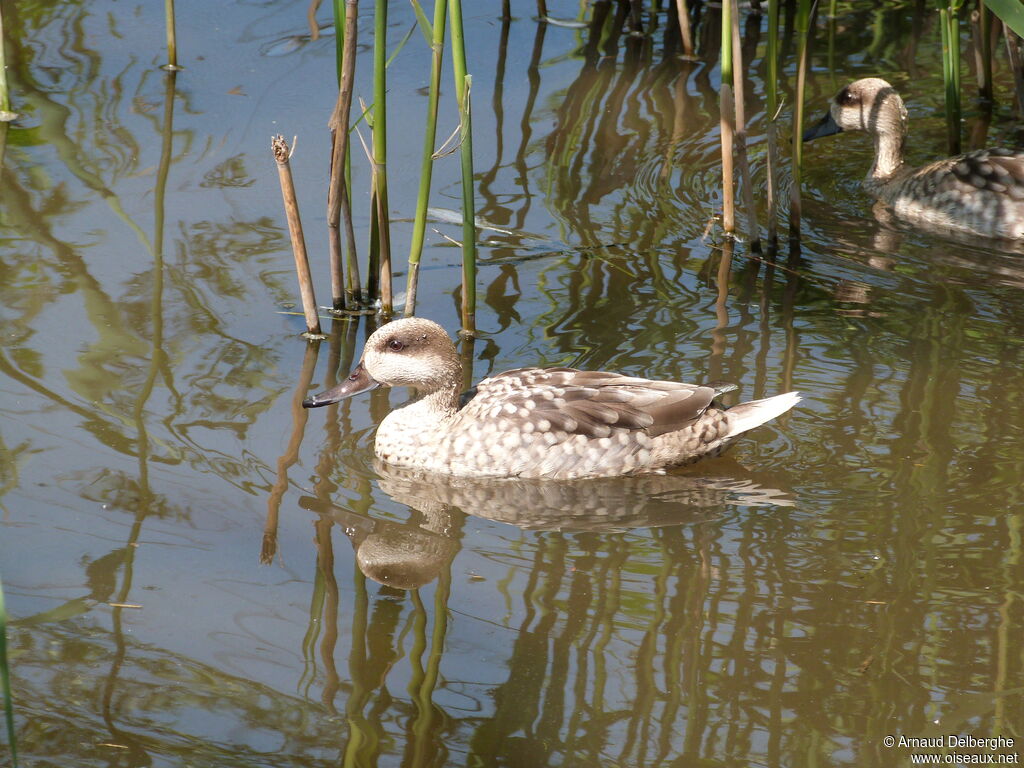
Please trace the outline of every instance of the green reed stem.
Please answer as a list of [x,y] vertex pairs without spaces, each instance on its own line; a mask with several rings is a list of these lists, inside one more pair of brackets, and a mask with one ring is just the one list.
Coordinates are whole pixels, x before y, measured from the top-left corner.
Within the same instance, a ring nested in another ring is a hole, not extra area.
[[795,96],[792,157],[792,175],[790,205],[790,238],[799,238],[802,209],[800,192],[802,163],[802,143],[804,108],[804,99],[810,38],[810,19],[812,7],[812,0],[798,0],[796,20],[798,43],[797,87]]
[[739,27],[739,13],[737,0],[726,0],[726,4],[731,6],[731,21],[733,85],[735,98],[736,158],[739,166],[744,204],[747,220],[747,234],[751,249],[756,252],[760,252],[760,233],[753,191],[753,181],[747,153],[746,140],[745,97],[743,78],[744,69]]
[[339,85],[341,81],[343,65],[344,49],[345,5],[345,0],[333,0],[333,21],[335,36],[336,74]]
[[779,4],[779,0],[768,0],[768,34],[766,56],[766,93],[767,123],[766,139],[767,143],[767,209],[768,213],[767,232],[769,244],[773,248],[777,240],[777,190],[778,156],[776,122],[778,111],[778,94],[777,90],[778,74]]
[[6,644],[6,614],[2,581],[0,581],[0,688],[2,688],[6,727],[9,742],[13,768],[18,768],[17,746],[13,715],[13,700],[11,689]]
[[424,239],[427,213],[432,175],[443,54],[447,7],[447,0],[435,0],[431,39],[432,63],[428,99],[427,123],[425,131],[419,190],[416,205],[412,238],[410,248],[405,316],[414,315],[418,282],[418,274]]
[[462,175],[463,221],[462,298],[462,330],[467,333],[475,333],[476,285],[476,245],[471,116],[471,76],[467,74],[461,0],[449,0],[449,12],[451,19],[451,36],[456,92],[460,115],[460,151]]
[[733,157],[734,107],[731,83],[733,79],[732,2],[725,0],[722,4],[721,18],[720,103],[720,129],[722,160],[722,175],[723,209],[722,223],[724,231],[732,233],[735,228],[735,199]]
[[7,115],[10,111],[9,91],[6,70],[5,39],[3,32],[3,26],[2,7],[0,7],[0,114],[0,120],[7,121]]
[[958,11],[961,3],[950,3],[945,7],[939,8],[943,58],[942,62],[945,97],[948,150],[950,154],[959,154],[961,145],[960,138],[961,107],[960,98],[960,73],[959,26]]
[[381,309],[385,315],[391,315],[393,308],[388,193],[386,165],[387,151],[386,128],[386,64],[387,0],[376,0],[375,6],[374,45],[374,64],[373,147],[373,158],[376,181],[376,210],[378,225],[377,240],[379,252]]
[[175,13],[174,0],[165,0],[165,11],[166,31],[168,55],[168,67],[177,68],[176,42]]

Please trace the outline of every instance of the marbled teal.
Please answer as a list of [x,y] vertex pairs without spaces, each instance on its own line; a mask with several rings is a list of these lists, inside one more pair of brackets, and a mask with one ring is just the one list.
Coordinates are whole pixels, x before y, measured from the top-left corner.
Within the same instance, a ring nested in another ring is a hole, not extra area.
[[419,398],[391,412],[380,424],[375,439],[375,454],[390,465],[465,477],[534,478],[568,479],[659,473],[720,453],[741,434],[789,410],[801,399],[793,392],[724,408],[713,399],[726,389],[567,368],[521,368],[482,380],[468,399],[460,398],[461,362],[454,344],[441,326],[423,318],[403,318],[380,327],[367,341],[360,363],[339,386],[303,401],[304,407],[320,407],[380,385],[415,387]]
[[826,115],[803,135],[804,142],[843,131],[866,130],[874,139],[875,159],[863,184],[868,192],[891,207],[897,216],[909,222],[961,234],[1017,240],[1024,237],[1024,152],[996,148],[980,150],[938,160],[915,169],[904,163],[904,146],[907,133],[907,112],[900,96],[887,81],[877,78],[864,78],[847,85],[834,98]]

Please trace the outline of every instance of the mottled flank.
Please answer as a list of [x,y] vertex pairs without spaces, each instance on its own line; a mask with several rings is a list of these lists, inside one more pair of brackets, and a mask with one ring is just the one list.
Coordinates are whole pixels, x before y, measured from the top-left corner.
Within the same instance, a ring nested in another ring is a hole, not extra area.
[[576,478],[654,473],[721,453],[738,435],[790,409],[800,400],[795,392],[724,409],[714,403],[714,396],[727,388],[649,380],[612,373],[560,368],[527,368],[509,371],[481,381],[469,399],[460,400],[461,364],[453,343],[440,326],[426,319],[406,318],[381,327],[368,339],[359,368],[340,386],[304,402],[309,407],[327,404],[376,385],[415,387],[422,397],[388,415],[377,430],[375,455],[393,465],[468,477]]
[[907,112],[899,95],[888,82],[877,78],[865,78],[846,86],[834,99],[829,113],[805,133],[804,141],[842,131],[864,130],[875,139],[875,160],[864,182],[865,188],[878,199],[889,205],[899,217],[914,223],[963,234],[1016,240],[1024,237],[1024,153],[1003,149],[986,149],[940,160],[918,168],[907,167],[902,158],[907,130]]

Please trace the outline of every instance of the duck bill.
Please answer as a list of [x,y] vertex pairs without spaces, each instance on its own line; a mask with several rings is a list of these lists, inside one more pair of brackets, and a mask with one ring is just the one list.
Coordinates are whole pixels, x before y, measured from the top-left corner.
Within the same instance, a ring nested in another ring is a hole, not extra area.
[[335,387],[306,399],[302,402],[303,408],[312,408],[326,406],[360,393],[374,389],[381,385],[367,373],[361,361],[344,381]]
[[835,134],[844,130],[837,124],[832,116],[831,112],[827,112],[816,124],[805,131],[802,138],[802,142],[808,142],[814,139]]

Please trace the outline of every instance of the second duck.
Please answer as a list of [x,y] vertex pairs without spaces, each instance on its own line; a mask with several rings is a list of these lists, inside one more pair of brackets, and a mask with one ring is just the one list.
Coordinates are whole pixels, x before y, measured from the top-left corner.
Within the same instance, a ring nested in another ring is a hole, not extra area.
[[849,84],[835,96],[826,115],[803,135],[804,142],[843,131],[867,131],[874,139],[875,159],[863,184],[868,192],[891,207],[897,216],[910,222],[962,234],[1017,240],[1024,238],[1024,152],[998,148],[979,150],[943,159],[915,168],[904,164],[904,146],[907,133],[907,112],[900,96],[887,81],[877,78],[864,78]]

